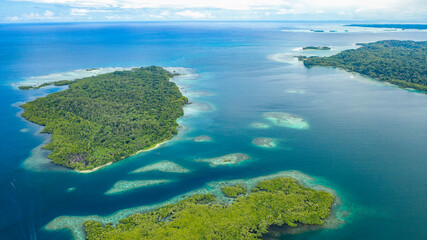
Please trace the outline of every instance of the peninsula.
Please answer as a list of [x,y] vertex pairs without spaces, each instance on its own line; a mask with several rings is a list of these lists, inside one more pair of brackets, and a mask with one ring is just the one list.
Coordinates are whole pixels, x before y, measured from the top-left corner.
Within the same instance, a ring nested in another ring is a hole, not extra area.
[[359,43],[360,48],[343,51],[335,55],[328,57],[319,57],[315,56],[311,57],[300,56],[299,60],[303,61],[306,67],[321,66],[338,67],[352,72],[356,72],[376,79],[382,81],[397,85],[404,88],[411,88],[422,91],[427,91],[427,41],[409,41],[385,40],[372,43]]
[[322,225],[325,219],[330,215],[334,197],[331,193],[312,189],[299,184],[295,179],[288,177],[279,177],[271,179],[259,181],[256,186],[248,191],[245,186],[240,184],[233,186],[223,186],[222,192],[229,200],[225,203],[217,200],[222,196],[211,194],[197,194],[173,204],[169,204],[152,211],[135,214],[123,219],[115,227],[111,224],[103,224],[98,221],[91,220],[84,222],[87,240],[114,239],[148,239],[152,240],[175,239],[195,240],[200,239],[260,239],[273,226],[283,226],[296,227],[300,224],[307,225]]
[[23,117],[30,121],[45,126],[42,132],[52,134],[51,141],[43,147],[52,152],[47,156],[56,164],[77,170],[91,170],[103,165],[118,161],[142,150],[148,149],[171,138],[177,131],[178,124],[176,120],[183,115],[183,107],[189,100],[182,95],[178,88],[170,79],[175,75],[160,67],[152,66],[133,69],[129,71],[118,71],[59,84],[68,84],[69,88],[26,103],[20,106],[24,109]]

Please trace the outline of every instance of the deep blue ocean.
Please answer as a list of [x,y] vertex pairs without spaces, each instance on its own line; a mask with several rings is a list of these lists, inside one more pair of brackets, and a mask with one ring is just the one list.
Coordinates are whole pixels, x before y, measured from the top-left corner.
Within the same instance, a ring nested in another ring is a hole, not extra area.
[[[157,23],[146,23],[0,24],[0,240],[36,239],[40,240],[73,239],[73,234],[67,229],[56,231],[46,230],[46,226],[59,216],[108,216],[120,210],[164,202],[177,196],[203,187],[210,182],[232,179],[247,179],[288,170],[297,170],[336,190],[348,211],[345,223],[333,229],[323,229],[291,235],[282,235],[280,239],[427,239],[427,95],[380,83],[374,80],[338,69],[317,67],[308,69],[291,56],[316,54],[329,55],[345,49],[356,48],[355,43],[390,39],[427,41],[427,31],[390,31],[345,27],[340,22],[169,22]],[[178,137],[154,150],[139,154],[89,174],[76,173],[49,163],[40,147],[50,136],[38,134],[41,127],[21,119],[19,104],[65,88],[53,87],[25,91],[16,89],[17,83],[47,79],[61,80],[67,74],[79,75],[84,69],[149,66],[185,67],[193,76],[182,82],[184,96],[188,93],[193,104],[179,122],[185,126]],[[276,126],[262,116],[267,112],[286,112],[301,116],[309,123],[309,129],[295,129]],[[169,183],[138,188],[121,194],[104,195],[117,181],[169,179]],[[212,167],[195,159],[217,157],[231,153],[247,153],[251,159],[234,166]],[[147,172],[129,175],[133,170],[167,159],[188,169],[188,173]],[[270,137],[278,140],[278,146],[270,149],[258,147],[251,143],[256,137]],[[332,46],[332,51],[302,51],[298,48],[310,46]],[[210,136],[213,141],[201,143],[190,139],[202,135]],[[253,128],[255,122],[268,124],[269,128]],[[312,29],[321,29],[325,32],[313,32]]]

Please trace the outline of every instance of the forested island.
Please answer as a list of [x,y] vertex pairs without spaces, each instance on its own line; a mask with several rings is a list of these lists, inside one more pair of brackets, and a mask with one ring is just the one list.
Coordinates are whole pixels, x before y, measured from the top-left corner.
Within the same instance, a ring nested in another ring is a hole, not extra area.
[[245,187],[239,184],[235,186],[225,186],[222,190],[226,196],[231,199],[231,203],[227,204],[217,202],[214,194],[197,194],[173,204],[169,204],[152,211],[135,214],[123,219],[115,226],[91,220],[84,222],[87,240],[112,239],[144,239],[155,240],[174,239],[178,240],[221,239],[260,239],[273,226],[284,226],[295,227],[299,225],[322,225],[331,212],[331,207],[334,201],[334,197],[331,193],[316,190],[300,185],[295,179],[288,177],[278,177],[272,179],[259,181],[256,186],[248,192]]
[[23,117],[34,123],[45,126],[42,132],[52,134],[51,141],[43,147],[52,152],[47,156],[56,164],[77,170],[90,170],[103,165],[118,161],[141,150],[148,149],[171,138],[177,131],[178,124],[176,120],[183,115],[183,107],[189,100],[182,95],[178,88],[170,79],[174,75],[160,67],[152,66],[150,67],[136,68],[130,71],[118,71],[68,82],[60,82],[60,84],[68,84],[69,88],[21,105],[24,110]]
[[405,29],[412,29],[423,30],[427,29],[427,24],[350,24],[345,26],[361,27],[380,28],[388,28]]
[[328,57],[319,57],[315,56],[311,57],[299,56],[299,60],[303,61],[306,67],[321,66],[338,67],[353,72],[360,73],[379,80],[397,85],[404,88],[411,88],[422,91],[427,91],[427,41],[419,41],[421,42],[410,41],[386,40],[372,43],[359,43],[360,48],[343,51],[335,55]]
[[303,47],[303,50],[329,50],[332,48],[325,46],[316,46],[318,47],[314,46],[309,46],[307,47]]

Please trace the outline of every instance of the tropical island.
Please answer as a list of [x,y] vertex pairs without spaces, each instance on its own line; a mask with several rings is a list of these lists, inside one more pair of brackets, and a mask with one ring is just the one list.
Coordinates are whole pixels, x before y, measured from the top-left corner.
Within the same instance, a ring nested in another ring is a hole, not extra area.
[[47,156],[56,164],[77,170],[91,170],[104,165],[113,163],[143,150],[149,149],[173,137],[177,132],[178,125],[176,120],[183,115],[183,107],[189,100],[182,95],[175,83],[170,81],[173,74],[160,67],[152,66],[150,67],[135,68],[129,71],[118,71],[67,82],[60,82],[60,85],[69,84],[68,89],[53,93],[21,105],[24,110],[23,117],[30,121],[46,127],[41,132],[52,134],[51,141],[43,147],[52,152]]
[[311,56],[313,57],[298,56],[299,60],[303,61],[305,66],[309,68],[315,66],[324,66],[341,68],[352,72],[356,72],[376,79],[382,81],[397,85],[404,88],[411,88],[422,91],[427,91],[427,41],[409,41],[385,40],[372,43],[359,43],[360,48],[343,51],[335,55],[328,57],[323,57]]
[[308,47],[303,47],[303,50],[331,50],[331,48],[326,46],[306,46]]
[[401,30],[408,29],[412,29],[423,30],[427,29],[427,24],[348,24],[350,25],[345,25],[343,26],[360,27],[379,28],[390,28],[403,29]]
[[89,220],[84,222],[87,240],[104,239],[148,239],[152,240],[177,239],[259,239],[268,232],[271,226],[283,226],[296,227],[300,225],[323,225],[325,220],[331,213],[331,209],[335,197],[329,192],[311,189],[300,184],[294,179],[290,177],[276,177],[276,178],[259,181],[249,192],[244,185],[239,184],[222,187],[222,193],[229,199],[228,203],[218,201],[219,196],[210,193],[206,194],[197,194],[184,199],[176,203],[168,204],[151,211],[135,214],[123,219],[115,227],[112,223],[103,224],[99,221]]

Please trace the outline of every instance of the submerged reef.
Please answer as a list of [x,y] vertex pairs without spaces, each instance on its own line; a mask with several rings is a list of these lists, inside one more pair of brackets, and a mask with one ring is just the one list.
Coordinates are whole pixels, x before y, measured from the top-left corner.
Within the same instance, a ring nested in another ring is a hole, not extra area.
[[166,183],[171,181],[172,180],[163,179],[159,180],[146,180],[126,181],[119,181],[116,183],[114,185],[111,189],[104,193],[107,195],[114,194],[116,194],[132,190],[143,187],[161,184]]
[[[223,194],[222,189],[225,186],[234,186],[240,184],[250,191],[240,196],[246,196],[251,193],[253,189],[257,187],[258,183],[261,181],[277,178],[291,178],[295,180],[299,186],[309,187],[313,190],[328,192],[334,196],[334,200],[331,206],[327,208],[331,210],[328,218],[321,219],[325,223],[320,227],[327,228],[336,228],[345,223],[344,219],[352,215],[356,210],[352,209],[352,205],[347,202],[343,203],[338,195],[335,191],[320,184],[330,184],[321,180],[317,180],[297,171],[285,171],[274,174],[250,179],[241,179],[207,183],[205,187],[175,197],[168,201],[160,203],[121,210],[107,216],[99,216],[95,215],[87,216],[59,216],[46,225],[44,229],[50,231],[54,231],[64,229],[69,229],[73,234],[75,240],[83,240],[87,237],[83,224],[88,221],[92,222],[96,221],[95,225],[90,226],[97,228],[103,232],[103,228],[108,228],[113,230],[118,226],[120,222],[127,223],[124,219],[133,215],[132,219],[138,216],[145,217],[144,213],[153,212],[160,209],[167,210],[172,208],[167,208],[168,205],[172,205],[196,195],[204,195],[209,194],[213,195],[215,199],[214,204],[219,205],[228,205],[234,202],[235,198],[229,198]],[[291,230],[301,228],[290,228]],[[241,199],[238,196],[237,200]],[[163,221],[166,223],[169,221]],[[283,225],[287,226],[287,223]]]
[[222,156],[214,158],[204,159],[199,159],[195,161],[200,162],[208,162],[212,168],[213,167],[228,165],[235,165],[239,163],[240,162],[250,159],[250,156],[246,154],[242,153],[231,153],[233,154],[229,154]]
[[154,171],[166,172],[179,173],[185,173],[189,172],[189,170],[185,168],[184,168],[177,164],[170,161],[165,160],[160,162],[145,166],[135,170],[131,173],[136,173]]
[[256,145],[256,146],[268,148],[272,148],[276,146],[276,140],[272,138],[269,138],[259,137],[254,139],[253,139],[252,143]]
[[265,129],[270,127],[268,124],[260,122],[255,122],[251,124],[252,127],[261,129]]
[[264,117],[268,119],[278,126],[297,129],[307,129],[309,128],[309,124],[301,117],[289,113],[283,112],[269,112],[264,114]]
[[289,89],[285,91],[288,93],[303,94],[307,93],[306,92],[305,90],[299,89]]
[[193,138],[193,141],[196,142],[208,142],[212,141],[212,138],[208,136],[204,135],[203,135]]

